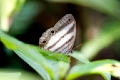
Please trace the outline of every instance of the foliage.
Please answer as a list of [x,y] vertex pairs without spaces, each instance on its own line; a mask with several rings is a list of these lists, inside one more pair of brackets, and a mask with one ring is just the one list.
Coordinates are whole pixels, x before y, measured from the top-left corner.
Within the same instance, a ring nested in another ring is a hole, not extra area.
[[[120,35],[120,23],[119,16],[120,14],[118,8],[118,1],[116,0],[105,0],[107,1],[101,0],[94,0],[90,1],[84,0],[61,0],[52,0],[47,2],[62,2],[71,3],[76,5],[80,5],[89,7],[104,13],[111,16],[115,18],[115,19],[108,20],[108,22],[104,22],[106,23],[100,27],[105,27],[103,30],[102,28],[98,36],[91,40],[86,42],[82,47],[81,51],[74,51],[73,55],[72,53],[71,56],[71,57],[76,59],[77,63],[71,67],[71,59],[65,55],[63,54],[55,53],[41,49],[37,46],[24,43],[9,35],[4,32],[0,29],[0,39],[3,44],[9,49],[13,51],[23,60],[28,64],[40,75],[42,79],[47,80],[59,80],[64,79],[64,78],[68,80],[72,79],[76,79],[78,77],[86,75],[94,74],[98,74],[102,75],[105,80],[109,80],[111,79],[111,75],[117,78],[120,78],[120,62],[115,60],[109,59],[101,60],[90,62],[89,60],[95,56],[100,50],[109,45],[120,38],[119,33]],[[26,14],[20,12],[18,16],[19,17],[15,17],[12,23],[13,28],[9,34],[14,35],[22,34],[27,29],[30,22],[32,22],[31,18],[35,17],[32,15],[34,15],[43,10],[42,9],[42,8],[38,12],[37,9],[36,9],[33,11],[30,10],[33,8],[37,8],[43,5],[38,5],[38,3],[37,2],[31,1],[30,4],[32,4],[34,2],[34,5],[29,5],[28,4],[23,6],[24,2],[24,0],[22,1],[18,0],[18,2],[17,2],[13,0],[14,1],[9,4],[13,4],[14,6],[12,6],[11,5],[10,10],[12,10],[7,12],[3,10],[5,8],[2,6],[2,19],[1,24],[2,22],[1,28],[6,27],[4,26],[9,26],[8,22],[6,20],[4,21],[5,18],[9,18],[12,12],[16,12],[20,10],[23,12],[27,10],[29,14],[29,16],[20,18],[19,16],[24,15]],[[24,73],[19,72],[13,72],[9,71],[9,72],[0,71],[0,79],[9,79],[9,76],[11,76],[14,78],[11,80],[23,80],[21,75],[22,74]],[[29,22],[23,24],[16,22],[20,20],[20,21],[25,20]],[[28,76],[27,75],[25,79],[32,79],[32,78]],[[3,5],[6,6],[8,5],[8,3]],[[37,80],[37,78],[33,78],[34,80],[36,79]],[[15,5],[18,6],[15,8]],[[16,5],[18,3],[20,4],[18,5]],[[17,31],[18,31],[19,31],[18,34]],[[21,8],[24,7],[23,9]],[[14,32],[15,31],[16,31],[16,33]]]
[[[0,30],[0,34],[1,40],[7,48],[12,50],[21,58],[27,63],[41,75],[43,79],[48,80],[54,79],[57,80],[62,79],[70,66],[69,67],[70,62],[69,57],[65,56],[67,55],[62,55],[57,53],[53,53],[48,51],[42,50],[35,46],[23,43],[8,35],[1,31]],[[70,70],[70,71],[66,77],[66,79],[74,79],[79,76],[81,76],[87,74],[99,74],[103,75],[103,77],[107,80],[111,79],[110,78],[110,76],[108,77],[109,73],[110,74],[117,77],[119,77],[114,74],[115,73],[120,70],[120,63],[118,61],[112,60],[102,60],[98,61],[90,62],[82,56],[79,55],[79,52],[76,52],[71,55],[71,56],[75,57],[75,58],[80,60],[77,60],[85,63],[83,64],[81,64],[79,63],[73,66]],[[78,59],[79,56],[84,58]],[[116,67],[112,66],[114,65],[118,66]],[[103,74],[103,73],[107,73],[108,74]],[[58,58],[61,57],[61,59]],[[118,72],[117,74],[119,74]],[[62,66],[63,65],[65,66]]]

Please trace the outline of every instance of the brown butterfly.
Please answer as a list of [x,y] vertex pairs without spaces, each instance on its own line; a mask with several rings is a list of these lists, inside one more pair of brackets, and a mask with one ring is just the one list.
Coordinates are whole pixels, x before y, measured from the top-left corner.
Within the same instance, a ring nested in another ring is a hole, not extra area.
[[55,26],[49,29],[45,32],[42,34],[42,35],[39,39],[39,45],[42,49],[49,50],[49,51],[61,53],[69,55],[67,54],[71,53],[74,43],[76,35],[76,22],[73,16],[71,15],[73,14],[67,14],[59,20],[55,25]]

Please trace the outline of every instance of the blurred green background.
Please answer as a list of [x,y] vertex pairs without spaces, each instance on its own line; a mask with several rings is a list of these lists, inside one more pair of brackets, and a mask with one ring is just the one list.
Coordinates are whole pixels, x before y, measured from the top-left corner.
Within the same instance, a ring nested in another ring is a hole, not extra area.
[[[106,59],[114,59],[119,61],[120,59],[120,0],[1,0],[0,3],[0,19],[0,28],[7,33],[12,36],[25,43],[32,44],[38,46],[39,38],[42,34],[44,32],[49,28],[54,26],[54,25],[60,18],[69,13],[73,15],[75,17],[77,25],[77,32],[76,39],[74,47],[80,44],[82,44],[83,45],[75,50],[80,51],[91,61]],[[31,72],[37,75],[38,75],[32,68],[21,59],[12,51],[8,49],[0,42],[0,69],[13,69],[26,71]],[[88,80],[88,78],[92,80],[103,80],[103,78],[99,75],[90,75],[90,76],[78,78],[78,80]],[[112,77],[112,80],[119,80],[113,77]]]

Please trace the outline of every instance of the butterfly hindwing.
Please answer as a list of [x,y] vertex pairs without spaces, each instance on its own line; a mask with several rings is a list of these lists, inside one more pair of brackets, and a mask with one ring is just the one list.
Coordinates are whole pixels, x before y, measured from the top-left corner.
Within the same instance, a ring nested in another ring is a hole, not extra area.
[[75,39],[76,35],[76,22],[74,18],[71,14],[68,14],[66,15],[59,20],[55,25],[54,27],[49,29],[44,33],[43,34],[40,38],[39,40],[39,44],[42,49],[49,50],[55,52],[63,53],[67,54],[71,51],[74,44]]

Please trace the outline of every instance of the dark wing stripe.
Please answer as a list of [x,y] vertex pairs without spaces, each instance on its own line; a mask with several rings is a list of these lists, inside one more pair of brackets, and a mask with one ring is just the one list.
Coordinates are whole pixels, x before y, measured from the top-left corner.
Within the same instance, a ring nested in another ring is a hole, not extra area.
[[[73,32],[74,28],[74,23],[73,25],[66,34],[65,34],[61,37],[60,37],[58,41],[57,41],[52,45],[48,47],[48,50],[56,45],[63,37],[72,32]],[[57,34],[57,33],[56,32],[56,34]]]
[[64,28],[64,26],[65,26],[73,21],[75,22],[75,21],[74,17],[70,14],[68,14],[66,15],[59,20],[55,25],[54,27],[56,30],[60,30]]
[[[68,43],[75,37],[73,35],[71,38],[58,48],[55,50],[56,52]],[[64,49],[64,48],[63,47],[63,49]]]
[[65,45],[68,45],[61,50],[63,52],[61,53],[66,53],[66,54],[72,50],[70,45],[74,43],[72,43],[73,41],[72,39],[70,42]]
[[65,47],[63,47],[56,52],[65,53],[69,53],[67,52],[71,51],[70,45],[72,44],[73,40],[73,39],[65,45],[63,46]]
[[60,27],[54,29],[58,29],[56,30],[60,31],[63,29],[65,29],[63,28],[71,23],[69,22],[70,23],[65,23],[60,26]]
[[[70,44],[75,44],[71,42],[75,42],[74,41],[75,35],[72,36],[74,36],[71,40],[70,38],[71,41],[67,42],[66,45],[63,45],[65,46],[56,51],[62,52],[60,53],[65,53],[71,50],[72,49],[72,45]],[[69,33],[73,31],[74,29],[71,29]],[[75,26],[75,25],[76,24],[72,25]],[[77,29],[75,29],[75,30],[76,30]]]

